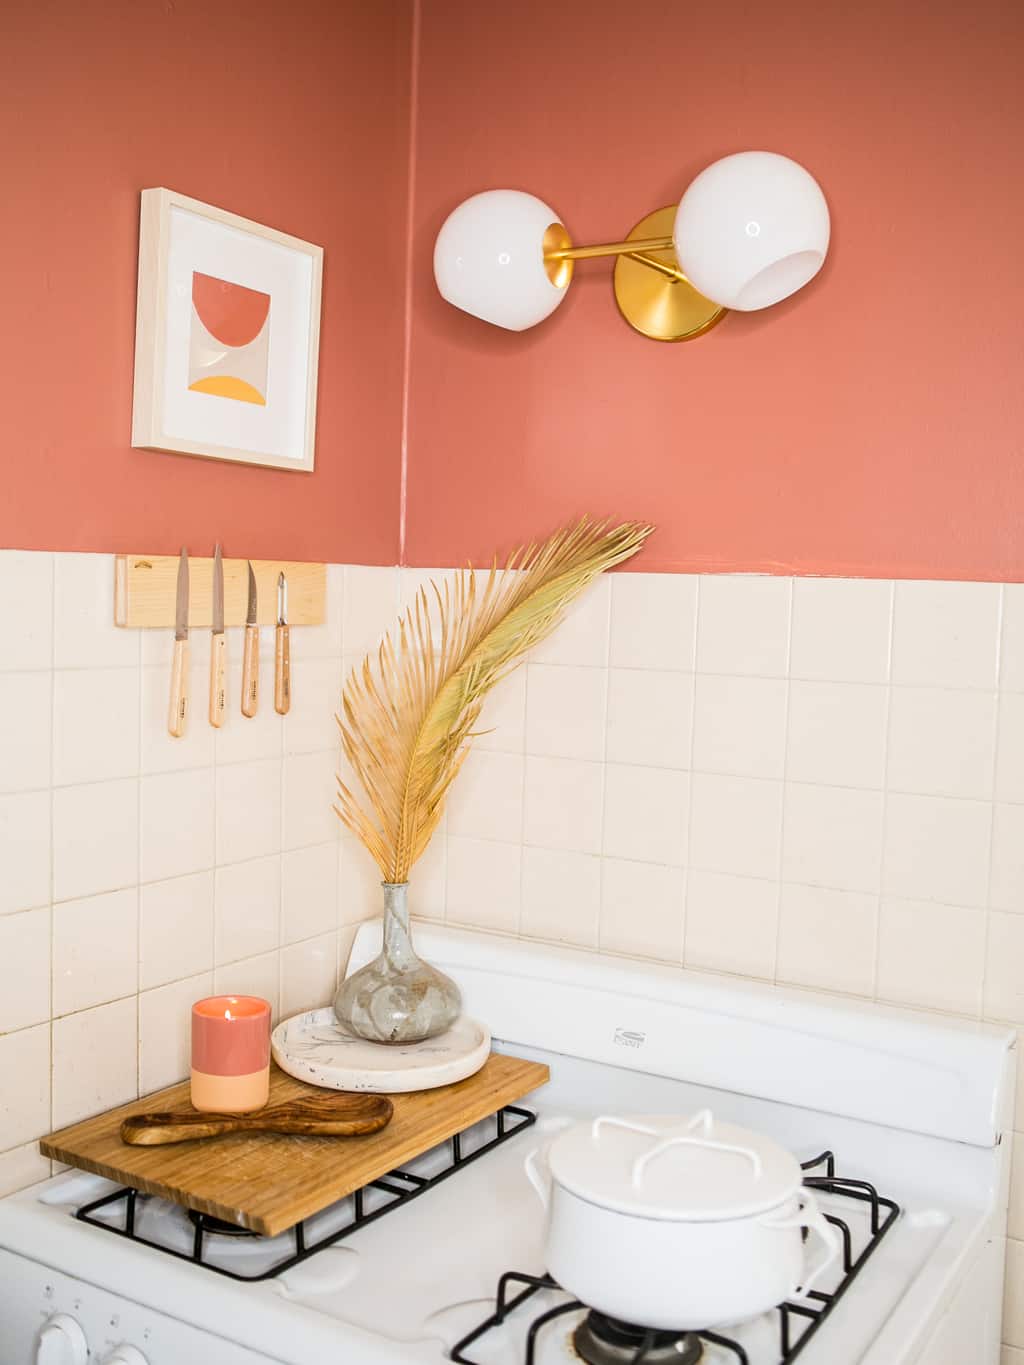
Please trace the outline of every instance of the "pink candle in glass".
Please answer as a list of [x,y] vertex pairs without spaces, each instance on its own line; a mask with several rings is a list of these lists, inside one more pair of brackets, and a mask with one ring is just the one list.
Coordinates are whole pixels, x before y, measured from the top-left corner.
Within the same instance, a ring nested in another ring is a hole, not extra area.
[[269,1002],[258,997],[231,995],[205,998],[192,1006],[191,1100],[194,1107],[201,1111],[234,1113],[257,1110],[267,1103],[269,1091],[270,1034],[271,1012]]

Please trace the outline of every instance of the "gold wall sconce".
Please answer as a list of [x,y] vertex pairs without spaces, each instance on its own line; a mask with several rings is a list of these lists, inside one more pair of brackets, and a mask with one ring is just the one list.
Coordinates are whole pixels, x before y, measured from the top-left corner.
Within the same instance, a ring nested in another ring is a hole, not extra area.
[[632,327],[654,340],[669,341],[692,339],[716,325],[728,310],[753,311],[776,304],[806,285],[820,270],[828,250],[831,223],[824,194],[809,172],[789,158],[770,152],[752,151],[733,154],[711,164],[693,180],[678,203],[643,217],[623,241],[575,247],[558,214],[540,199],[517,190],[492,190],[476,194],[459,205],[444,222],[434,246],[434,273],[439,292],[450,304],[497,326],[521,332],[547,318],[565,298],[577,260],[615,256],[614,291],[619,310]]

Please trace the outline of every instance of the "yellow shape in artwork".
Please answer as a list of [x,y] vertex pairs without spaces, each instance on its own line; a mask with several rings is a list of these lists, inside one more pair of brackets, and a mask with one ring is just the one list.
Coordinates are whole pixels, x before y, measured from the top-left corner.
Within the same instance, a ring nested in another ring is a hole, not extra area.
[[255,387],[236,377],[228,375],[217,375],[200,379],[189,385],[190,391],[198,392],[265,406],[267,400]]

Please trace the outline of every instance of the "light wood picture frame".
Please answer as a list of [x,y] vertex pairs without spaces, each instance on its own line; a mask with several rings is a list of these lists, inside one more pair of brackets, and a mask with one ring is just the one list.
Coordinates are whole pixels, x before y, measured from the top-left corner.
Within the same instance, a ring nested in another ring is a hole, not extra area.
[[314,466],[323,248],[165,188],[142,190],[132,433],[132,447],[311,472]]

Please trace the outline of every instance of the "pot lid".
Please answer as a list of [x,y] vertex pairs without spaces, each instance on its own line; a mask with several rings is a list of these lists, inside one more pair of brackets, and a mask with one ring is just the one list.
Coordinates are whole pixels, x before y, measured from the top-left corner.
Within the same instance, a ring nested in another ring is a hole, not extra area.
[[771,1209],[786,1201],[801,1187],[802,1171],[796,1157],[773,1141],[754,1131],[717,1120],[708,1109],[690,1118],[658,1116],[606,1116],[574,1125],[556,1138],[547,1155],[553,1179],[567,1190],[594,1204],[641,1217],[687,1221],[721,1221],[749,1216]]

